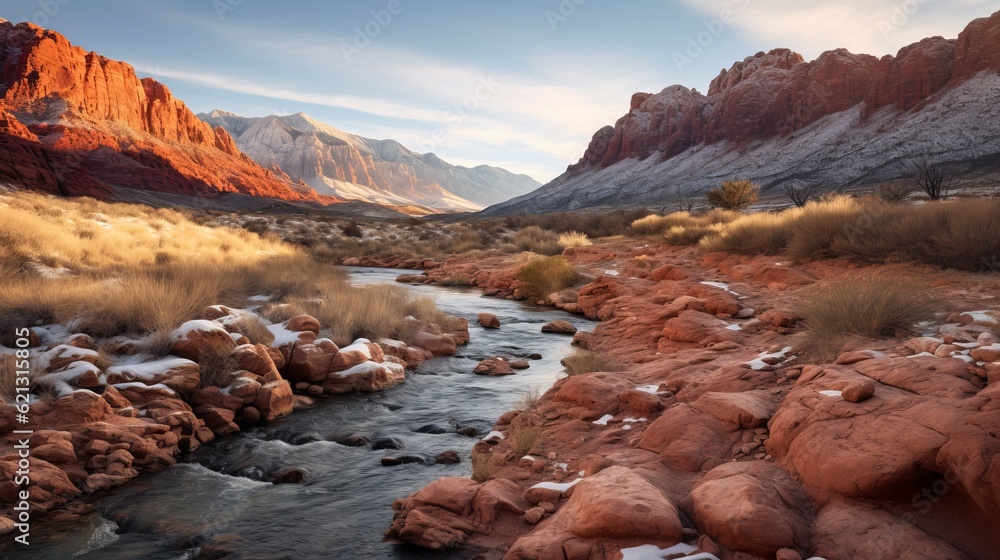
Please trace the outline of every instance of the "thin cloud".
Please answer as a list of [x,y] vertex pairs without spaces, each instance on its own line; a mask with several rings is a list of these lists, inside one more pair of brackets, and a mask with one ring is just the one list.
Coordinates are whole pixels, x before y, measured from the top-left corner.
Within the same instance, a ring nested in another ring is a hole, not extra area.
[[356,111],[382,117],[398,119],[422,121],[432,121],[440,117],[440,111],[412,106],[382,99],[315,93],[283,88],[278,88],[234,77],[153,66],[137,65],[136,70],[156,77],[180,80],[216,89],[286,101],[296,102]]

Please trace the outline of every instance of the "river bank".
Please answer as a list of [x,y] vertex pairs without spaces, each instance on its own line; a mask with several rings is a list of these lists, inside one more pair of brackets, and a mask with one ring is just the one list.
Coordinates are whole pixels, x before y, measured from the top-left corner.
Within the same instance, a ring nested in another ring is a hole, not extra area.
[[[558,362],[570,352],[569,338],[556,335],[539,336],[540,326],[557,319],[568,319],[585,331],[593,322],[556,311],[494,298],[482,298],[478,290],[416,286],[410,289],[415,296],[433,298],[441,312],[474,321],[480,311],[495,314],[503,324],[503,330],[486,330],[473,325],[471,340],[453,355],[431,359],[408,370],[406,382],[375,393],[354,393],[316,398],[314,404],[264,425],[244,425],[241,432],[229,434],[178,457],[179,463],[156,473],[146,473],[121,486],[88,496],[37,518],[33,526],[31,548],[14,550],[17,558],[80,558],[91,560],[118,558],[199,558],[222,554],[229,558],[250,559],[344,557],[369,558],[428,558],[420,549],[381,542],[383,529],[392,519],[391,501],[443,476],[469,476],[468,455],[475,443],[489,432],[494,421],[533,388],[549,388],[563,369]],[[490,377],[471,375],[478,361],[489,356],[523,357],[542,355],[516,376]],[[400,273],[418,271],[349,269],[351,283],[359,287],[391,283]],[[381,466],[386,457],[410,457],[420,461],[394,467]],[[457,464],[437,463],[436,457],[450,451],[460,460]],[[271,483],[278,474],[299,473],[303,479]],[[463,558],[461,551],[447,558]]]
[[[583,374],[560,380],[531,412],[509,412],[494,428],[508,438],[487,449],[496,462],[492,480],[480,485],[467,479],[441,479],[394,505],[396,517],[386,536],[433,549],[462,547],[477,558],[548,559],[659,558],[709,553],[719,558],[811,558],[998,558],[996,525],[1000,518],[1000,472],[993,458],[1000,449],[1000,370],[996,339],[998,283],[993,276],[902,265],[863,266],[841,260],[794,264],[775,257],[749,257],[611,240],[564,252],[564,257],[593,279],[581,288],[551,296],[548,303],[603,321],[590,333],[577,333],[574,343],[600,355],[618,371]],[[797,302],[828,283],[874,275],[904,275],[921,281],[940,309],[936,319],[913,333],[897,332],[895,337],[847,339],[828,359],[804,354],[808,334],[797,313]],[[516,273],[522,263],[514,255],[469,261],[454,257],[405,282],[449,284],[461,279],[492,294],[523,299]],[[539,427],[538,440],[525,455],[515,453],[508,437],[519,422]]]

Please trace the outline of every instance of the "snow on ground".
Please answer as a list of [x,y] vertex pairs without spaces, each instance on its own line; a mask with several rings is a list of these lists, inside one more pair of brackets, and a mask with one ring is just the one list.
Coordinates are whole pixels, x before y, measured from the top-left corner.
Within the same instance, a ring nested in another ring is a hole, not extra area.
[[593,424],[598,425],[602,425],[607,426],[609,421],[613,419],[613,415],[607,414],[606,414],[599,419],[593,422]]
[[567,483],[542,482],[534,485],[530,488],[536,488],[550,490],[564,493],[571,488],[583,480],[583,478],[579,478]]
[[190,366],[198,366],[195,362],[185,359],[171,356],[162,359],[153,361],[134,363],[130,363],[131,360],[126,359],[107,369],[107,374],[119,374],[128,379],[151,380],[158,375],[177,369]]
[[818,392],[822,395],[829,397],[843,398],[842,391],[832,390],[825,390]]
[[763,360],[776,358],[783,359],[792,351],[793,347],[786,347],[777,353],[762,353],[758,358],[747,363],[753,370],[761,370],[769,365]]
[[623,560],[662,560],[670,556],[681,554],[687,555],[676,560],[719,560],[716,556],[706,553],[692,554],[699,550],[695,547],[684,543],[681,543],[665,549],[661,549],[657,546],[652,544],[623,549],[621,551],[623,555]]
[[735,296],[739,296],[739,294],[729,289],[729,285],[724,283],[718,282],[703,281],[701,284],[721,289]]

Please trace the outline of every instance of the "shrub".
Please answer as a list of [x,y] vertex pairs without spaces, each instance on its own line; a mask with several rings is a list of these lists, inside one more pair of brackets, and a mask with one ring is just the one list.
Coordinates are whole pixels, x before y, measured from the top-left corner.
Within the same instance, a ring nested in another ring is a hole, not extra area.
[[262,320],[256,316],[246,315],[229,325],[231,332],[242,334],[253,344],[259,344],[270,345],[274,340],[274,334],[270,331]]
[[558,236],[558,245],[564,249],[568,248],[592,246],[592,243],[586,235],[587,234],[574,231],[563,233]]
[[528,454],[536,442],[540,434],[540,428],[534,424],[533,420],[528,413],[523,413],[514,419],[511,425],[508,438],[516,459]]
[[541,399],[541,392],[538,386],[534,386],[523,393],[521,398],[516,405],[517,409],[523,412],[530,412],[536,409]]
[[676,212],[665,215],[650,215],[635,221],[631,225],[631,233],[638,235],[658,235],[676,227],[687,227],[695,225],[698,223],[696,219],[692,217],[690,213],[686,212]]
[[224,388],[230,385],[234,381],[233,373],[239,369],[238,364],[228,349],[209,348],[202,351],[198,359],[202,388],[212,386]]
[[675,226],[669,230],[663,235],[667,245],[684,246],[696,245],[704,238],[716,235],[720,232],[719,226],[688,226],[690,227]]
[[708,191],[707,195],[709,204],[716,208],[721,208],[727,210],[736,210],[741,211],[753,204],[759,199],[760,191],[760,187],[754,183],[746,180],[724,182],[719,188]]
[[711,251],[726,251],[745,254],[774,254],[783,250],[791,238],[793,224],[797,216],[797,212],[788,212],[780,214],[761,213],[748,215],[726,225],[722,232],[716,235],[708,237],[702,242],[702,246]]
[[572,265],[561,257],[549,257],[533,261],[521,267],[518,276],[523,288],[532,296],[538,299],[543,299],[556,292],[572,287],[578,282],[580,275]]
[[475,482],[482,483],[492,479],[496,469],[496,465],[491,454],[483,452],[473,451],[471,455],[471,468],[472,470],[471,477]]
[[568,375],[573,376],[588,373],[602,371],[608,371],[608,363],[602,358],[593,352],[586,350],[578,350],[571,355],[560,361],[565,368]]
[[559,238],[553,231],[545,230],[538,226],[529,226],[516,232],[512,241],[519,251],[528,251],[544,255],[554,255],[560,253],[562,249],[559,244]]
[[935,318],[934,303],[928,296],[927,289],[910,279],[890,276],[868,276],[818,286],[810,291],[799,305],[799,314],[804,320],[813,341],[828,346],[842,340],[845,336],[856,335],[873,338],[893,334],[897,331],[908,331],[920,322]]

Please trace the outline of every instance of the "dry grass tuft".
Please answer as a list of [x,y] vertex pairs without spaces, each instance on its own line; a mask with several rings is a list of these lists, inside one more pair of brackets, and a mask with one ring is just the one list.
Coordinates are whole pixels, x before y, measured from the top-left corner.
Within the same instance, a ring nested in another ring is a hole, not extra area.
[[577,349],[573,354],[563,359],[561,363],[565,368],[568,375],[572,376],[601,371],[608,371],[609,367],[608,362],[593,352],[586,350]]
[[869,276],[818,286],[811,290],[800,304],[799,313],[809,330],[809,338],[816,345],[832,348],[849,336],[854,335],[873,338],[894,335],[901,331],[908,332],[919,322],[934,319],[936,303],[928,295],[927,287],[911,279],[892,276]]
[[509,440],[516,459],[528,454],[537,441],[541,431],[529,414],[523,413],[515,418],[510,427],[508,440]]
[[471,477],[476,483],[483,483],[493,478],[496,468],[496,464],[491,454],[487,453],[474,451],[471,455],[471,466],[472,470]]
[[228,387],[234,380],[233,373],[238,370],[238,364],[229,350],[207,349],[199,355],[198,361],[201,379],[201,385],[203,388],[211,386],[223,388]]
[[254,315],[246,315],[229,325],[230,331],[244,335],[249,343],[269,345],[274,341],[274,334],[268,329],[266,324],[261,319]]
[[590,246],[593,244],[585,233],[573,231],[563,233],[558,236],[558,245],[564,249]]
[[516,405],[517,410],[524,412],[532,412],[537,408],[541,400],[542,393],[539,387],[533,386],[522,394],[521,398]]
[[574,286],[579,280],[580,276],[576,269],[567,261],[561,257],[549,257],[543,259],[539,259],[522,266],[518,274],[518,278],[521,282],[523,287],[529,294],[538,299],[543,299],[554,293]]
[[720,232],[720,226],[692,226],[688,227],[676,226],[667,231],[664,235],[664,239],[667,244],[677,246],[688,246],[698,244],[702,239],[716,235]]
[[559,237],[553,232],[534,225],[517,231],[513,236],[512,243],[521,251],[527,251],[544,255],[554,255],[560,253],[562,250],[559,243]]
[[744,216],[727,224],[719,233],[705,237],[701,244],[706,249],[712,251],[725,251],[746,254],[774,254],[782,251],[791,237],[791,228],[792,220],[788,213],[777,214],[760,213]]

